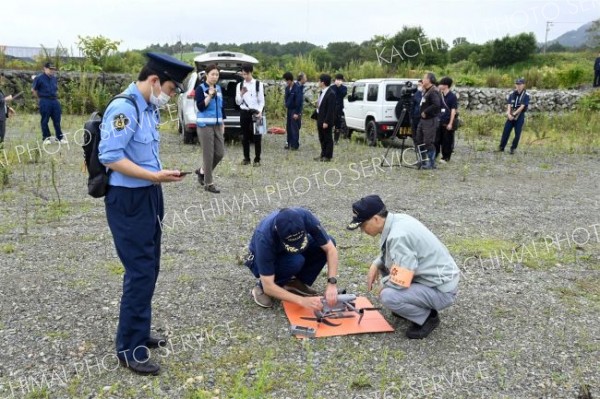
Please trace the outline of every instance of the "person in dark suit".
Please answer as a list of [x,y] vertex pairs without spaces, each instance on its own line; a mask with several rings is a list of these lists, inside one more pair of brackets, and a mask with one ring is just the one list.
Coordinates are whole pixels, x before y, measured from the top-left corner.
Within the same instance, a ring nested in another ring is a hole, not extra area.
[[595,59],[594,68],[595,75],[594,79],[594,83],[593,86],[596,87],[600,87],[600,53],[599,56]]
[[322,90],[318,99],[316,112],[317,126],[321,148],[321,153],[319,157],[314,158],[315,161],[330,162],[333,157],[333,149],[334,145],[332,131],[334,126],[336,114],[336,95],[333,90],[330,90],[331,80],[331,76],[327,74],[322,74],[319,79],[319,86]]

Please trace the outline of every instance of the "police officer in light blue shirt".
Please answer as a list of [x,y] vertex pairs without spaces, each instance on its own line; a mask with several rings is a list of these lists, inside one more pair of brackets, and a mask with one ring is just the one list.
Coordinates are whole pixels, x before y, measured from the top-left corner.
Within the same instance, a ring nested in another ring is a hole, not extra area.
[[139,74],[138,81],[131,84],[124,92],[130,98],[118,98],[111,102],[103,116],[99,149],[99,159],[110,170],[109,185],[105,200],[107,218],[118,255],[125,269],[116,344],[117,355],[122,365],[140,374],[158,374],[161,368],[150,360],[148,349],[165,343],[165,339],[150,336],[151,318],[151,303],[160,266],[161,222],[164,215],[163,197],[160,183],[180,181],[184,176],[177,170],[162,170],[159,154],[160,135],[158,129],[160,121],[159,108],[165,105],[181,88],[182,81],[194,68],[168,55],[148,53],[148,61]]
[[55,131],[56,139],[62,142],[63,138],[63,134],[60,126],[62,112],[60,103],[57,96],[58,88],[58,83],[55,75],[56,67],[50,62],[44,63],[44,73],[36,76],[33,83],[32,92],[39,100],[39,109],[41,116],[41,128],[44,140],[48,143],[51,139],[51,134],[48,125],[49,120],[52,119],[53,124]]

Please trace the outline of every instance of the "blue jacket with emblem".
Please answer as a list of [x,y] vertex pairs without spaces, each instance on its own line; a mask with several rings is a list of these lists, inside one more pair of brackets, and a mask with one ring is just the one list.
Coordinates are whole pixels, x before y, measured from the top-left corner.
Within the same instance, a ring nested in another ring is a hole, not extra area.
[[198,127],[202,127],[220,125],[224,123],[223,96],[220,85],[216,85],[216,96],[210,101],[208,105],[205,105],[204,101],[209,89],[208,84],[203,83],[196,88],[195,99],[198,110],[196,123]]

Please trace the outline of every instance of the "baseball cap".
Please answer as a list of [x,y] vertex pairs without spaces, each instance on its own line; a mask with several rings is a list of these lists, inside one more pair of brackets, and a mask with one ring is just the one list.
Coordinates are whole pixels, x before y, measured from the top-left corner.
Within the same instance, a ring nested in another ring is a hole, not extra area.
[[46,62],[44,65],[44,69],[45,68],[56,70],[57,69],[54,65],[54,64],[50,62]]
[[515,84],[525,84],[525,79],[523,78],[519,78],[515,80]]
[[347,227],[348,230],[353,230],[358,228],[364,222],[368,220],[380,212],[385,209],[385,205],[382,200],[378,195],[370,195],[360,199],[360,200],[355,202],[352,206],[354,216],[351,222]]
[[148,58],[147,66],[154,70],[163,74],[171,80],[173,81],[180,91],[184,91],[183,82],[189,73],[193,71],[193,67],[169,55],[160,53],[148,52],[146,55]]
[[277,215],[275,219],[275,228],[283,244],[286,251],[290,253],[298,253],[304,251],[308,244],[308,238],[302,215],[294,209],[288,208],[283,208]]

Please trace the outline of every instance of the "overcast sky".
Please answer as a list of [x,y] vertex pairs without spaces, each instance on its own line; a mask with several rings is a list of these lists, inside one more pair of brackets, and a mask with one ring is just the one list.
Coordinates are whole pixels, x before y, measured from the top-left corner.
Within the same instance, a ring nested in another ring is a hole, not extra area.
[[359,43],[376,35],[392,35],[406,25],[421,25],[429,37],[442,37],[449,43],[458,36],[465,36],[471,42],[479,43],[508,34],[534,32],[539,42],[543,42],[547,20],[556,21],[549,32],[549,40],[586,22],[600,18],[600,0],[564,0],[560,1],[514,0],[430,0],[397,1],[391,0],[231,0],[188,1],[180,0],[104,0],[100,1],[48,0],[2,1],[0,29],[0,45],[56,47],[59,42],[66,47],[75,49],[77,35],[103,35],[112,39],[122,41],[121,50],[143,48],[152,43],[197,42],[205,44],[212,41],[234,43],[253,41],[306,41],[321,45],[334,41],[354,41]]

